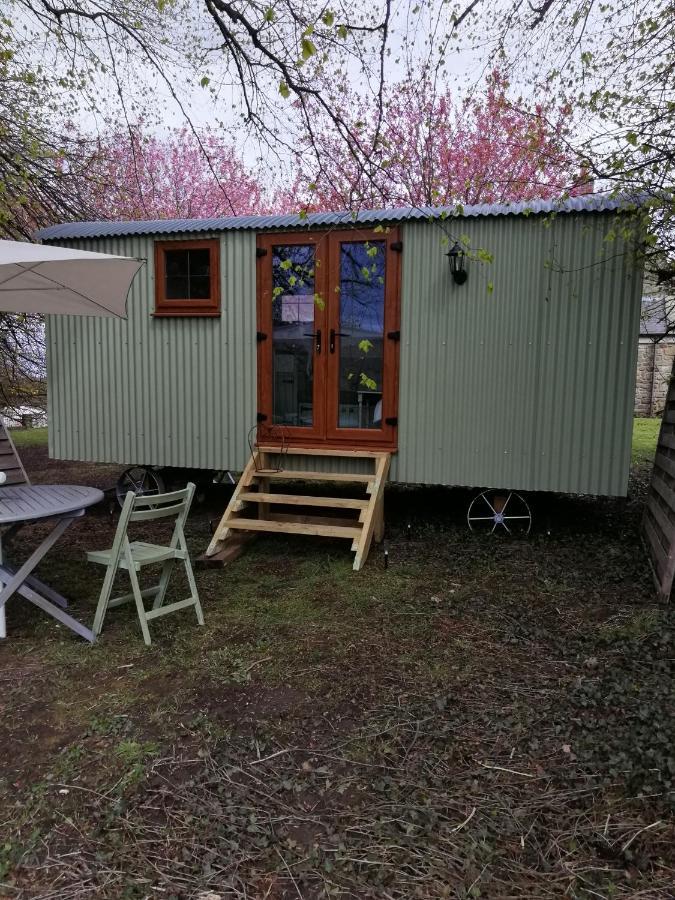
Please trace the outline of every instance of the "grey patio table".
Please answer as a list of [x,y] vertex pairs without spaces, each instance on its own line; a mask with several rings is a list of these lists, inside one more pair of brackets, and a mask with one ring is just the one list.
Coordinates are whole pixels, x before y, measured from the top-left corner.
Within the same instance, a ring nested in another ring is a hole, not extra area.
[[[0,526],[10,526],[0,538],[0,638],[6,637],[5,618],[5,604],[12,595],[17,593],[90,642],[94,640],[94,632],[64,611],[68,606],[67,600],[32,574],[39,563],[75,519],[84,515],[85,509],[103,500],[103,492],[91,487],[71,485],[18,485],[0,488]],[[18,568],[11,566],[4,558],[1,539],[24,525],[42,519],[56,520],[54,527],[23,565]]]

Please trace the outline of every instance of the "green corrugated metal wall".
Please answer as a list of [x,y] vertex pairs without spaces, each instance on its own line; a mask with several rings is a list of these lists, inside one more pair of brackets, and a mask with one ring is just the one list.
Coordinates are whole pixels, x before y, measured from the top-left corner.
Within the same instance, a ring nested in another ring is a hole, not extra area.
[[400,480],[605,494],[625,493],[629,463],[641,279],[628,256],[620,255],[620,243],[603,240],[614,220],[610,215],[560,215],[548,224],[542,217],[490,218],[464,221],[473,246],[486,248],[494,257],[493,264],[468,263],[469,279],[462,287],[452,284],[439,243],[441,234],[433,222],[404,228],[399,458],[396,474]]
[[[399,446],[391,471],[391,480],[606,494],[625,494],[629,462],[641,277],[618,242],[603,239],[615,220],[611,214],[565,214],[548,221],[541,216],[485,217],[444,224],[454,234],[465,231],[474,247],[484,247],[495,257],[491,265],[468,261],[468,283],[457,287],[450,278],[442,229],[437,223],[415,222],[402,227],[403,242]],[[246,436],[256,414],[255,234],[230,231],[221,235],[223,294],[221,319],[153,319],[152,239],[141,237],[71,242],[82,248],[149,258],[131,292],[128,322],[56,316],[49,321],[50,453],[57,458],[240,469],[248,454]]]
[[48,317],[49,453],[57,458],[209,468],[241,468],[248,452],[247,434],[256,412],[255,234],[233,232],[221,237],[222,313],[220,319],[190,318],[181,319],[153,318],[154,302],[153,242],[146,237],[71,242],[81,248],[149,259],[135,278],[128,304],[128,321],[89,317]]

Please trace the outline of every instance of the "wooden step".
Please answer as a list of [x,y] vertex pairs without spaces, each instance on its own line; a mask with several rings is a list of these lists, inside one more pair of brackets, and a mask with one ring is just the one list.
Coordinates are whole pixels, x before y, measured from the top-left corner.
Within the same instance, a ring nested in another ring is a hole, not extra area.
[[[349,539],[355,554],[353,568],[358,571],[365,563],[372,540],[381,541],[384,533],[383,494],[390,463],[390,453],[381,451],[343,450],[331,448],[293,448],[289,453],[318,458],[365,458],[372,466],[372,472],[349,473],[311,470],[307,471],[287,469],[269,472],[265,467],[267,454],[279,454],[279,449],[262,445],[254,450],[238,482],[206,552],[209,558],[221,553],[231,537],[246,532],[284,533]],[[291,485],[282,493],[272,493],[268,484],[272,481],[337,482],[347,484],[362,484],[366,486],[367,498],[312,496],[302,493],[293,493]],[[286,505],[297,507],[319,507],[323,510],[357,510],[359,514],[357,522],[348,516],[311,515],[306,511],[291,512],[277,510]],[[257,518],[247,518],[241,511],[247,503],[256,505],[258,514]]]
[[360,537],[362,530],[361,526],[357,524],[353,527],[296,522],[238,518],[227,518],[227,528],[266,532],[286,533],[354,539]]
[[330,525],[350,527],[362,527],[360,517],[357,521],[353,517],[321,514],[322,515],[313,515],[305,513],[301,514],[296,514],[288,512],[280,512],[273,508],[266,512],[266,514],[259,517],[264,520],[283,522],[295,522],[307,524]]
[[278,446],[259,445],[256,449],[260,452],[280,456],[293,456],[298,455],[331,457],[334,458],[354,458],[377,459],[387,455],[387,451],[367,450],[333,449],[329,448],[313,448],[289,447],[282,451]]
[[239,495],[239,500],[247,502],[277,504],[346,509],[366,509],[369,501],[365,499],[356,499],[337,497],[323,497],[306,495],[253,492],[244,492]]
[[374,481],[376,475],[363,473],[334,473],[328,472],[306,471],[283,470],[279,472],[262,472],[254,471],[250,473],[250,477],[262,479],[283,480],[322,481],[331,481],[351,483],[368,483]]

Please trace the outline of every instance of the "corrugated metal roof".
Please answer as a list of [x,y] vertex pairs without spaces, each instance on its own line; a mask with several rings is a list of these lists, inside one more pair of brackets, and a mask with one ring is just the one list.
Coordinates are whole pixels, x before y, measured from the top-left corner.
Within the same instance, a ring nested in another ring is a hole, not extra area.
[[256,231],[297,228],[310,228],[339,225],[401,223],[410,221],[464,217],[473,217],[610,211],[629,206],[634,207],[635,201],[623,197],[594,194],[575,197],[563,201],[533,200],[520,202],[437,207],[407,207],[391,209],[365,210],[357,212],[325,212],[311,213],[304,217],[297,214],[242,216],[219,218],[149,220],[143,221],[105,221],[64,223],[42,229],[35,234],[35,239],[48,240],[118,236],[211,232],[237,230]]

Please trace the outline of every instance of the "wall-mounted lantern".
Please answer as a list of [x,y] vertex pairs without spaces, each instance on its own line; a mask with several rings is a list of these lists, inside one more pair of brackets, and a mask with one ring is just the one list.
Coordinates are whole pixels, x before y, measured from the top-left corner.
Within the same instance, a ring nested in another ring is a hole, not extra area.
[[457,240],[447,254],[449,259],[452,276],[456,284],[460,285],[466,282],[468,275],[464,267],[465,261],[465,254],[459,242]]

